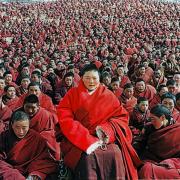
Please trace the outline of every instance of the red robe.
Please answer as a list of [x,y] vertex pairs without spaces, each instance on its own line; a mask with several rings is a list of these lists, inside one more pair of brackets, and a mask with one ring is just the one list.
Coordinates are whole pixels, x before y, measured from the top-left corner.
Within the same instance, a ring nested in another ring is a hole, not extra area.
[[172,114],[173,118],[176,122],[180,123],[180,112],[175,108],[174,107]]
[[155,94],[149,105],[149,109],[150,109],[156,105],[159,104],[161,104],[161,97],[157,94]]
[[130,78],[129,80],[128,76],[123,75],[125,76],[121,77],[121,81],[120,86],[122,88],[124,88],[124,85],[128,83],[131,83]]
[[12,113],[12,111],[8,106],[4,106],[6,107],[0,108],[0,134],[7,129],[8,129],[9,125],[9,121]]
[[119,99],[122,103],[123,107],[126,109],[129,114],[131,114],[133,110],[133,109],[137,103],[137,98],[134,97],[134,95],[131,99],[127,99],[124,94],[122,94]]
[[21,180],[25,180],[25,177],[22,177],[29,174],[36,175],[40,176],[42,180],[43,179],[49,174],[55,172],[56,168],[57,167],[55,162],[51,157],[48,150],[46,142],[38,133],[33,130],[29,130],[29,131],[26,136],[22,139],[18,139],[11,130],[7,130],[0,135],[0,179],[6,179],[17,180],[15,179]]
[[[82,152],[87,150],[89,146],[96,142],[98,139],[96,136],[96,127],[101,126],[104,131],[108,134],[109,138],[109,143],[114,143],[115,139],[117,139],[121,145],[121,149],[123,153],[124,162],[126,165],[126,169],[127,177],[133,177],[137,180],[137,176],[135,167],[139,162],[136,154],[134,150],[131,145],[132,136],[129,128],[128,127],[128,114],[126,110],[121,106],[117,98],[104,86],[100,85],[95,92],[91,95],[88,94],[87,90],[84,86],[81,80],[79,86],[71,89],[68,92],[60,103],[57,109],[59,120],[60,125],[62,132],[66,138],[61,142],[61,149],[64,156],[64,161],[67,166],[73,169],[76,167],[77,163],[80,158]],[[121,130],[124,129],[124,131]]]
[[139,173],[139,178],[142,179],[147,179],[149,180],[153,178],[154,179],[179,179],[180,177],[179,171],[180,167],[180,158],[179,154],[180,150],[180,138],[179,134],[180,130],[180,123],[175,123],[177,124],[174,124],[158,130],[149,135],[147,144],[148,148],[145,153],[145,157],[147,157],[147,161],[141,169]]
[[4,102],[5,105],[9,107],[13,112],[16,107],[17,102],[19,101],[19,97],[15,97],[14,99],[11,99],[6,102]]
[[134,95],[136,98],[140,97],[144,97],[148,99],[148,100],[150,104],[153,99],[155,94],[156,94],[156,90],[153,86],[149,85],[146,85],[146,87],[145,91],[140,93],[135,89],[135,91]]
[[55,133],[55,126],[58,122],[58,121],[57,117],[53,114],[49,112],[43,108],[40,107],[39,111],[31,118],[30,124],[30,128],[38,132],[47,140],[48,146],[50,150],[51,153],[56,160],[59,160],[60,158],[60,145],[56,142]]
[[[41,93],[38,98],[40,103],[40,105],[43,109],[44,108],[49,111],[53,113],[57,112],[56,111],[55,106],[54,106],[50,97],[43,93]],[[15,109],[19,109],[18,108],[23,106],[23,104],[25,97],[29,95],[30,94],[26,93],[19,97],[19,99],[16,104]]]

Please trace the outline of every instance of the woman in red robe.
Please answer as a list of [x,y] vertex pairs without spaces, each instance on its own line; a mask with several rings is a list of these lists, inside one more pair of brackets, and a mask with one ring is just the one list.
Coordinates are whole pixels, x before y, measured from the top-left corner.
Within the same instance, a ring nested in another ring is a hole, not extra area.
[[21,111],[16,111],[12,116],[11,121],[11,125],[10,129],[4,132],[0,136],[0,179],[9,179],[14,180],[16,179],[21,180],[30,179],[45,179],[47,175],[56,171],[57,166],[54,160],[50,156],[46,142],[39,134],[32,130],[29,130],[29,118],[27,114]]
[[179,156],[180,148],[180,138],[179,134],[180,128],[180,124],[175,122],[171,117],[171,113],[165,106],[161,105],[157,105],[151,109],[150,113],[151,123],[147,125],[144,129],[144,133],[141,138],[141,141],[134,143],[134,146],[139,153],[142,159],[144,159],[144,164],[139,172],[139,178],[142,179],[179,179],[180,177],[179,171],[180,167],[180,154]]
[[128,127],[128,113],[119,102],[115,95],[99,82],[99,72],[95,65],[91,64],[84,67],[82,73],[82,79],[77,87],[71,88],[60,103],[57,110],[61,129],[64,136],[61,146],[65,164],[73,170],[75,174],[75,179],[101,178],[102,179],[109,178],[107,179],[118,178],[137,179],[136,167],[141,163],[138,158],[131,145],[132,136],[129,128]]

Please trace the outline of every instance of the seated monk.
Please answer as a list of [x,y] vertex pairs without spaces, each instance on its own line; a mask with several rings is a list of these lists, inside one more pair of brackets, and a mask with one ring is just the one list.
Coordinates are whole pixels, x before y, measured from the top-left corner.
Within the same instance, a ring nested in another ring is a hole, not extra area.
[[142,135],[139,141],[134,143],[134,146],[142,159],[144,160],[144,164],[141,168],[139,172],[139,178],[142,179],[179,179],[180,177],[179,171],[180,167],[180,138],[179,134],[180,130],[180,123],[175,123],[171,117],[171,113],[165,106],[161,105],[157,105],[151,109],[150,114],[151,123],[150,123],[145,127]]
[[17,89],[16,87],[16,93],[18,97],[22,95],[27,93],[28,91],[28,87],[30,83],[30,77],[28,76],[22,76],[21,80],[20,85]]
[[4,95],[2,96],[2,100],[4,104],[8,106],[12,111],[15,109],[16,105],[19,100],[19,97],[16,96],[16,90],[14,86],[12,85],[7,85],[6,87],[5,85],[4,91]]
[[136,98],[141,97],[146,97],[144,98],[148,99],[148,100],[150,104],[153,98],[156,93],[156,89],[152,86],[150,85],[146,85],[143,79],[137,79],[135,83],[135,91],[134,95]]
[[40,106],[53,113],[57,112],[56,111],[55,107],[52,102],[51,98],[47,95],[41,92],[39,83],[35,83],[34,81],[34,83],[30,83],[28,87],[28,91],[27,93],[22,95],[21,97],[20,95],[18,102],[16,104],[16,109],[22,106],[24,101],[25,97],[31,94],[35,94],[38,98],[39,100]]
[[118,77],[113,77],[111,81],[111,87],[112,91],[115,95],[118,99],[121,95],[123,91],[123,90],[120,86],[120,81]]
[[49,153],[46,141],[35,131],[29,129],[29,120],[30,122],[29,116],[25,113],[21,111],[17,111],[12,115],[10,129],[0,134],[0,179],[22,180],[29,179],[37,180],[40,179],[45,179],[47,175],[52,173],[56,171],[57,167],[56,162],[54,161]]
[[133,96],[134,92],[134,88],[132,84],[130,83],[126,83],[128,84],[125,84],[123,92],[120,97],[119,99],[122,103],[123,107],[129,112],[130,115],[132,113],[133,109],[137,103],[137,99]]
[[172,94],[168,92],[169,93],[165,93],[161,98],[161,104],[162,104],[168,108],[171,112],[174,120],[180,123],[180,113],[175,107],[176,101],[176,97]]
[[63,98],[70,88],[74,87],[75,85],[76,87],[76,83],[74,81],[74,74],[71,72],[69,72],[65,74],[62,81],[60,81],[55,88],[55,98],[54,96],[56,104],[59,104],[60,100]]
[[2,98],[0,98],[0,134],[4,131],[9,128],[9,122],[12,112],[12,110],[2,102]]
[[151,85],[156,88],[160,87],[159,86],[159,85],[164,84],[164,86],[167,82],[167,77],[166,79],[161,70],[162,69],[156,69],[154,72],[154,77],[153,75],[150,81],[150,85]]
[[69,90],[60,103],[57,109],[59,121],[62,133],[64,137],[61,142],[61,146],[65,164],[74,171],[74,179],[125,179],[137,179],[136,167],[141,163],[138,158],[131,145],[131,132],[128,126],[128,113],[119,102],[115,95],[104,86],[100,84],[100,75],[97,67],[93,64],[89,64],[84,67],[82,71],[82,78],[78,86]]
[[5,85],[5,81],[3,77],[0,77],[0,96],[2,96],[4,92]]
[[19,109],[17,109],[23,111],[29,115],[30,119],[30,129],[32,129],[39,133],[40,133],[41,136],[44,137],[47,141],[48,146],[53,157],[57,160],[61,159],[60,158],[60,145],[56,142],[55,133],[55,127],[58,122],[57,116],[53,113],[52,113],[41,107],[40,107],[38,98],[36,95],[32,94],[24,98],[23,107]]
[[148,121],[148,120],[150,113],[148,107],[149,109],[149,104],[147,99],[143,97],[139,97],[137,101],[137,105],[134,107],[133,111],[130,115],[130,122],[129,124],[132,131],[134,137],[141,134],[142,130],[144,127],[144,126]]
[[161,104],[161,96],[169,91],[168,90],[168,89],[166,85],[162,84],[158,86],[157,91],[157,92],[154,96],[149,106],[149,110],[150,109],[156,105],[159,104]]
[[131,82],[129,78],[127,78],[129,77],[124,74],[124,69],[125,69],[123,65],[118,65],[117,69],[116,72],[117,70],[117,75],[120,79],[120,87],[123,88],[124,88],[125,84],[130,83]]

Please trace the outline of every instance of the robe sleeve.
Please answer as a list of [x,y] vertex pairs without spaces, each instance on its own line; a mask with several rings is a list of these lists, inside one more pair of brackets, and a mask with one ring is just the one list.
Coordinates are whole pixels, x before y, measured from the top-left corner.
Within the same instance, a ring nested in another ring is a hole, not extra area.
[[96,142],[100,140],[94,136],[90,134],[89,130],[83,126],[80,122],[74,119],[74,117],[70,101],[70,93],[68,93],[63,99],[60,103],[57,109],[57,112],[61,130],[65,137],[74,145],[83,151],[86,152],[88,148],[89,147]]

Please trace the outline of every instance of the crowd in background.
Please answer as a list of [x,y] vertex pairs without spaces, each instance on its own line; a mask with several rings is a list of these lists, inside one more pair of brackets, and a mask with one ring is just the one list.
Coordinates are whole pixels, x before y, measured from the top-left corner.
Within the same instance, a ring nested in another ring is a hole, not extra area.
[[53,121],[57,124],[56,107],[70,88],[75,87],[79,84],[81,73],[83,66],[92,63],[96,65],[99,69],[101,74],[101,83],[114,93],[129,113],[130,115],[130,125],[134,138],[140,134],[144,126],[149,120],[149,110],[159,103],[164,105],[170,110],[175,121],[180,122],[180,20],[180,4],[143,0],[110,0],[102,1],[94,0],[90,1],[78,0],[61,0],[54,2],[25,4],[17,3],[0,3],[0,94],[1,98],[0,127],[1,132],[8,128],[8,123],[10,116],[3,119],[2,110],[5,106],[9,115],[15,110],[23,106],[24,99],[32,94],[39,96],[40,106],[47,110],[51,115],[55,116]]

